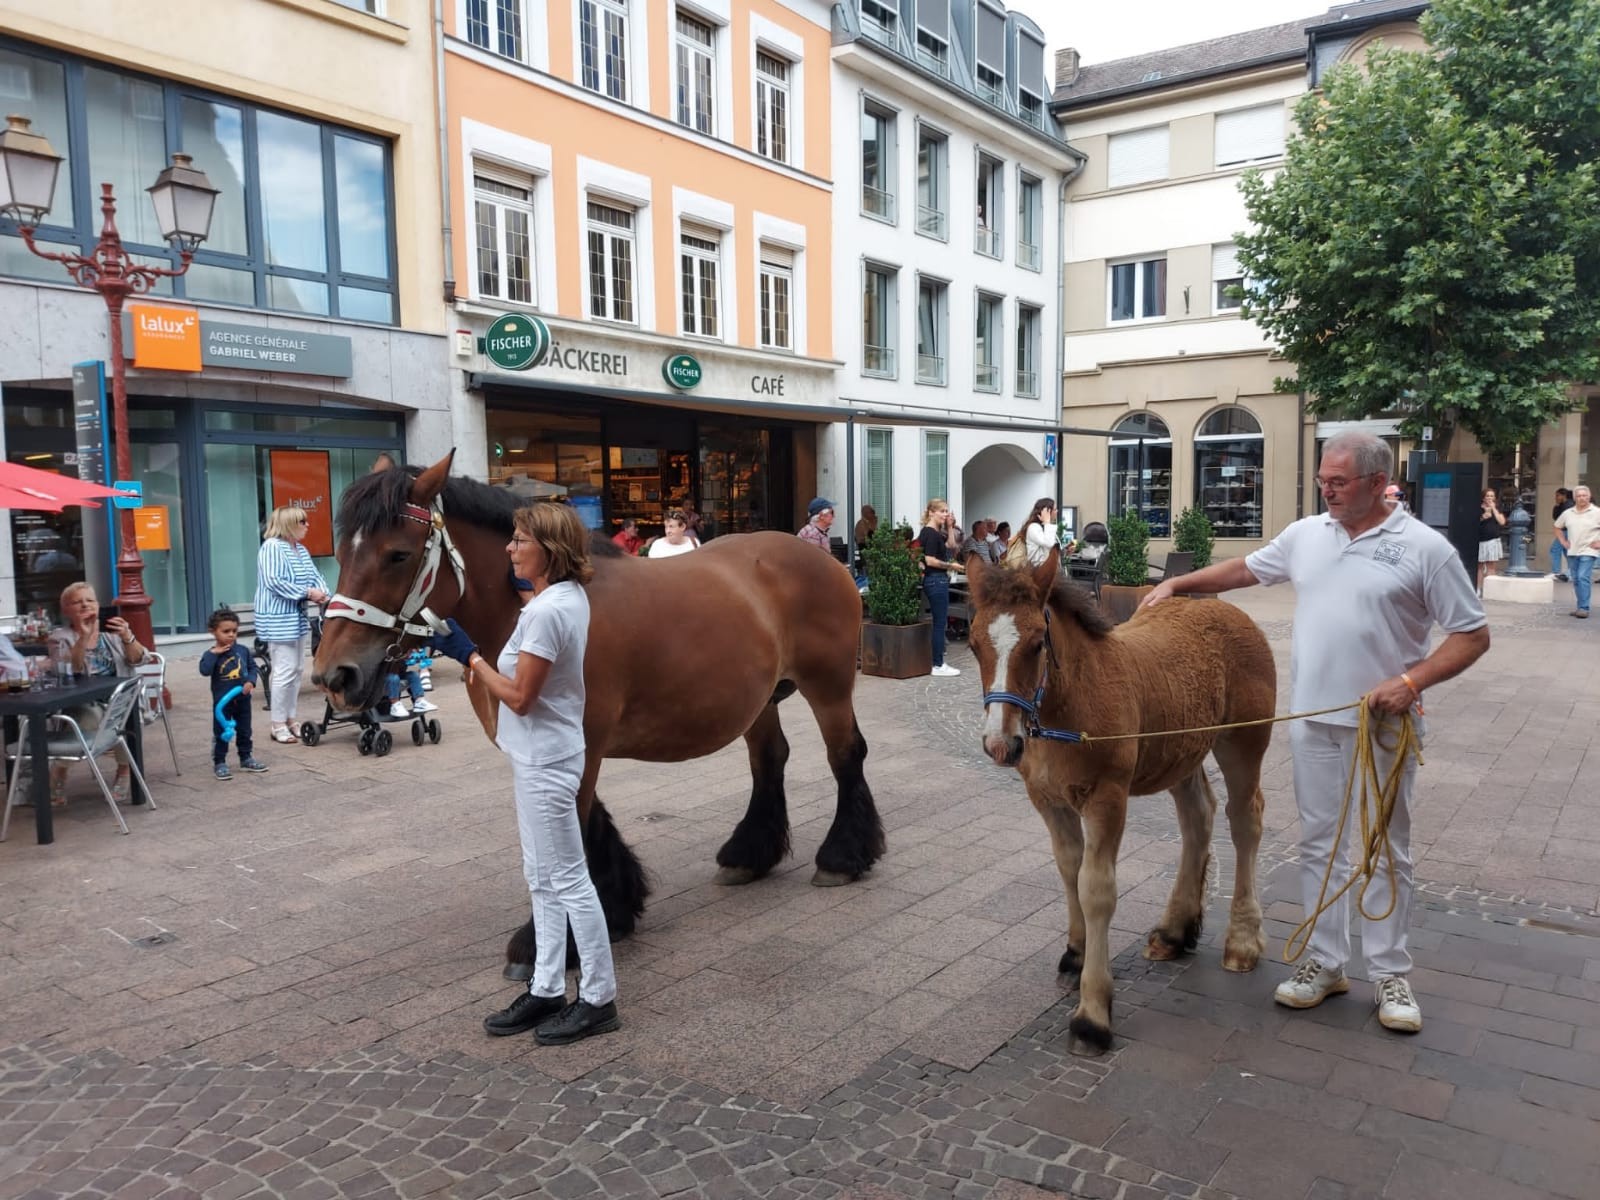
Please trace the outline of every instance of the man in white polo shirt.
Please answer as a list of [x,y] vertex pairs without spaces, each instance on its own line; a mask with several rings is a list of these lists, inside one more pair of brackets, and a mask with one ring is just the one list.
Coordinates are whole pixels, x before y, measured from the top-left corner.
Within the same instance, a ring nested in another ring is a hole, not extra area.
[[[1452,544],[1384,496],[1394,465],[1387,443],[1369,433],[1349,432],[1328,439],[1316,477],[1329,511],[1290,524],[1266,546],[1248,556],[1163,581],[1145,601],[1149,605],[1178,593],[1206,593],[1291,581],[1297,589],[1291,660],[1291,711],[1318,710],[1364,697],[1375,714],[1398,714],[1420,703],[1424,689],[1463,672],[1487,650],[1490,639],[1482,604]],[[1330,856],[1355,746],[1357,711],[1352,709],[1291,724],[1295,792],[1301,827],[1302,897],[1306,913],[1314,911]],[[1390,824],[1396,903],[1383,921],[1362,920],[1362,943],[1382,1025],[1412,1033],[1421,1029],[1421,1010],[1407,980],[1412,963],[1406,943],[1413,879],[1409,842],[1415,764],[1413,759],[1403,772],[1400,795]],[[1349,988],[1344,969],[1350,955],[1351,890],[1321,916],[1306,955],[1273,997],[1286,1007],[1309,1008]],[[1390,907],[1388,874],[1382,870],[1367,891],[1365,910],[1379,914]],[[1356,822],[1352,814],[1329,892],[1349,877]],[[1447,634],[1430,654],[1430,634],[1435,623]],[[1379,754],[1378,775],[1384,779],[1393,761]]]

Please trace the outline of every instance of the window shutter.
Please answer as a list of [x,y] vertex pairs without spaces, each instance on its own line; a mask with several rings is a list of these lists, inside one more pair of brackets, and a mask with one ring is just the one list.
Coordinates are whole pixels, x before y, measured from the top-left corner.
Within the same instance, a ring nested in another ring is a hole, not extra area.
[[917,0],[917,26],[942,41],[949,42],[949,0]]
[[1018,42],[1019,58],[1019,85],[1021,89],[1041,99],[1049,95],[1045,88],[1044,63],[1044,45],[1025,34],[1019,34]]
[[880,523],[892,524],[893,499],[892,488],[892,431],[885,429],[868,429],[866,439],[865,471],[866,479],[866,500],[880,515]]
[[1244,274],[1238,265],[1237,246],[1232,244],[1214,245],[1212,263],[1212,281],[1218,281],[1239,278]]
[[760,249],[760,261],[766,265],[788,269],[792,269],[794,264],[794,252],[786,248],[772,245],[767,243],[762,243]]
[[1285,115],[1283,105],[1271,104],[1218,114],[1215,124],[1215,165],[1219,167],[1277,157],[1284,153]]
[[1005,72],[1005,16],[986,7],[980,3],[976,10],[976,43],[978,60],[1002,76]]
[[1169,176],[1169,128],[1164,125],[1115,135],[1110,138],[1108,153],[1108,187],[1120,187],[1142,182],[1164,179]]

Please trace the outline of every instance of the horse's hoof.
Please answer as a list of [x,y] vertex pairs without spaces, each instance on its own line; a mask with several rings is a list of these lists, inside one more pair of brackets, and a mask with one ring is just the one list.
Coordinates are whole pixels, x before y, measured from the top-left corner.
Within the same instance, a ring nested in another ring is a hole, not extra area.
[[1265,950],[1265,938],[1257,933],[1254,937],[1246,936],[1237,940],[1229,939],[1224,949],[1222,964],[1225,970],[1241,973],[1246,973],[1254,970]]
[[752,868],[723,866],[719,868],[713,880],[716,884],[724,886],[741,886],[753,882],[758,876]]
[[843,886],[853,883],[857,877],[847,873],[834,871],[817,868],[811,880],[812,886],[823,887],[832,887]]
[[1058,961],[1058,973],[1071,976],[1075,978],[1081,975],[1084,961],[1083,952],[1076,948],[1069,946]]
[[517,962],[507,962],[503,968],[502,975],[504,979],[519,982],[528,982],[533,978],[534,968],[532,964]]
[[1068,1051],[1078,1057],[1100,1057],[1111,1048],[1112,1036],[1110,1028],[1078,1013],[1072,1017],[1069,1027]]
[[1162,929],[1154,929],[1148,934],[1146,945],[1142,953],[1144,958],[1151,961],[1168,961],[1178,959],[1183,953],[1185,948],[1184,941],[1172,939]]

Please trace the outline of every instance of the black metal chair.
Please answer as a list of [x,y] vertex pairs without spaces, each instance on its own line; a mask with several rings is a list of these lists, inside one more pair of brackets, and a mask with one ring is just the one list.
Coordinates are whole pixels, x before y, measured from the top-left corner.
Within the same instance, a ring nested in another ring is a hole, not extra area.
[[1148,575],[1148,582],[1154,584],[1191,572],[1193,568],[1194,553],[1190,552],[1175,552],[1168,552],[1164,565],[1159,568],[1153,568]]

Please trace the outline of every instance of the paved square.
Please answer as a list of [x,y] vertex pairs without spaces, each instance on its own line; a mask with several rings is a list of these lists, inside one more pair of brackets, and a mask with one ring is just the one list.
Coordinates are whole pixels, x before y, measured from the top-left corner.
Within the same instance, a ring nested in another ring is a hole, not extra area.
[[[473,723],[451,665],[437,670],[444,742],[413,747],[407,726],[388,758],[361,758],[347,728],[315,748],[263,745],[269,775],[211,778],[206,686],[191,656],[173,661],[181,778],[157,729],[146,745],[160,811],[130,810],[131,837],[120,836],[84,774],[48,848],[18,812],[0,866],[0,1197],[946,1196],[1593,1197],[1600,1159],[1600,808],[1592,782],[1600,632],[1553,609],[1491,605],[1494,648],[1470,674],[1428,695],[1430,732],[1413,840],[1420,886],[1413,938],[1425,1030],[1403,1039],[1377,1028],[1366,983],[1311,1013],[1273,1007],[1283,937],[1299,922],[1286,736],[1277,736],[1267,764],[1263,868],[1273,960],[1246,978],[1222,972],[1217,946],[1226,898],[1213,893],[1202,952],[1177,964],[1148,964],[1136,955],[1170,888],[1179,841],[1168,800],[1135,801],[1119,867],[1117,1049],[1096,1062],[1063,1053],[1072,999],[1055,977],[1067,918],[1047,840],[1015,774],[991,767],[977,750],[978,679],[861,682],[859,708],[890,851],[868,879],[845,889],[810,888],[810,859],[832,814],[832,781],[803,707],[785,706],[795,854],[774,877],[740,890],[711,885],[714,851],[740,815],[749,786],[742,746],[683,765],[608,763],[600,792],[651,872],[656,890],[639,934],[616,948],[623,1030],[561,1050],[482,1035],[478,1020],[512,994],[499,975],[501,946],[526,906],[504,763]],[[1291,594],[1284,589],[1235,597],[1266,629],[1286,678]]]

